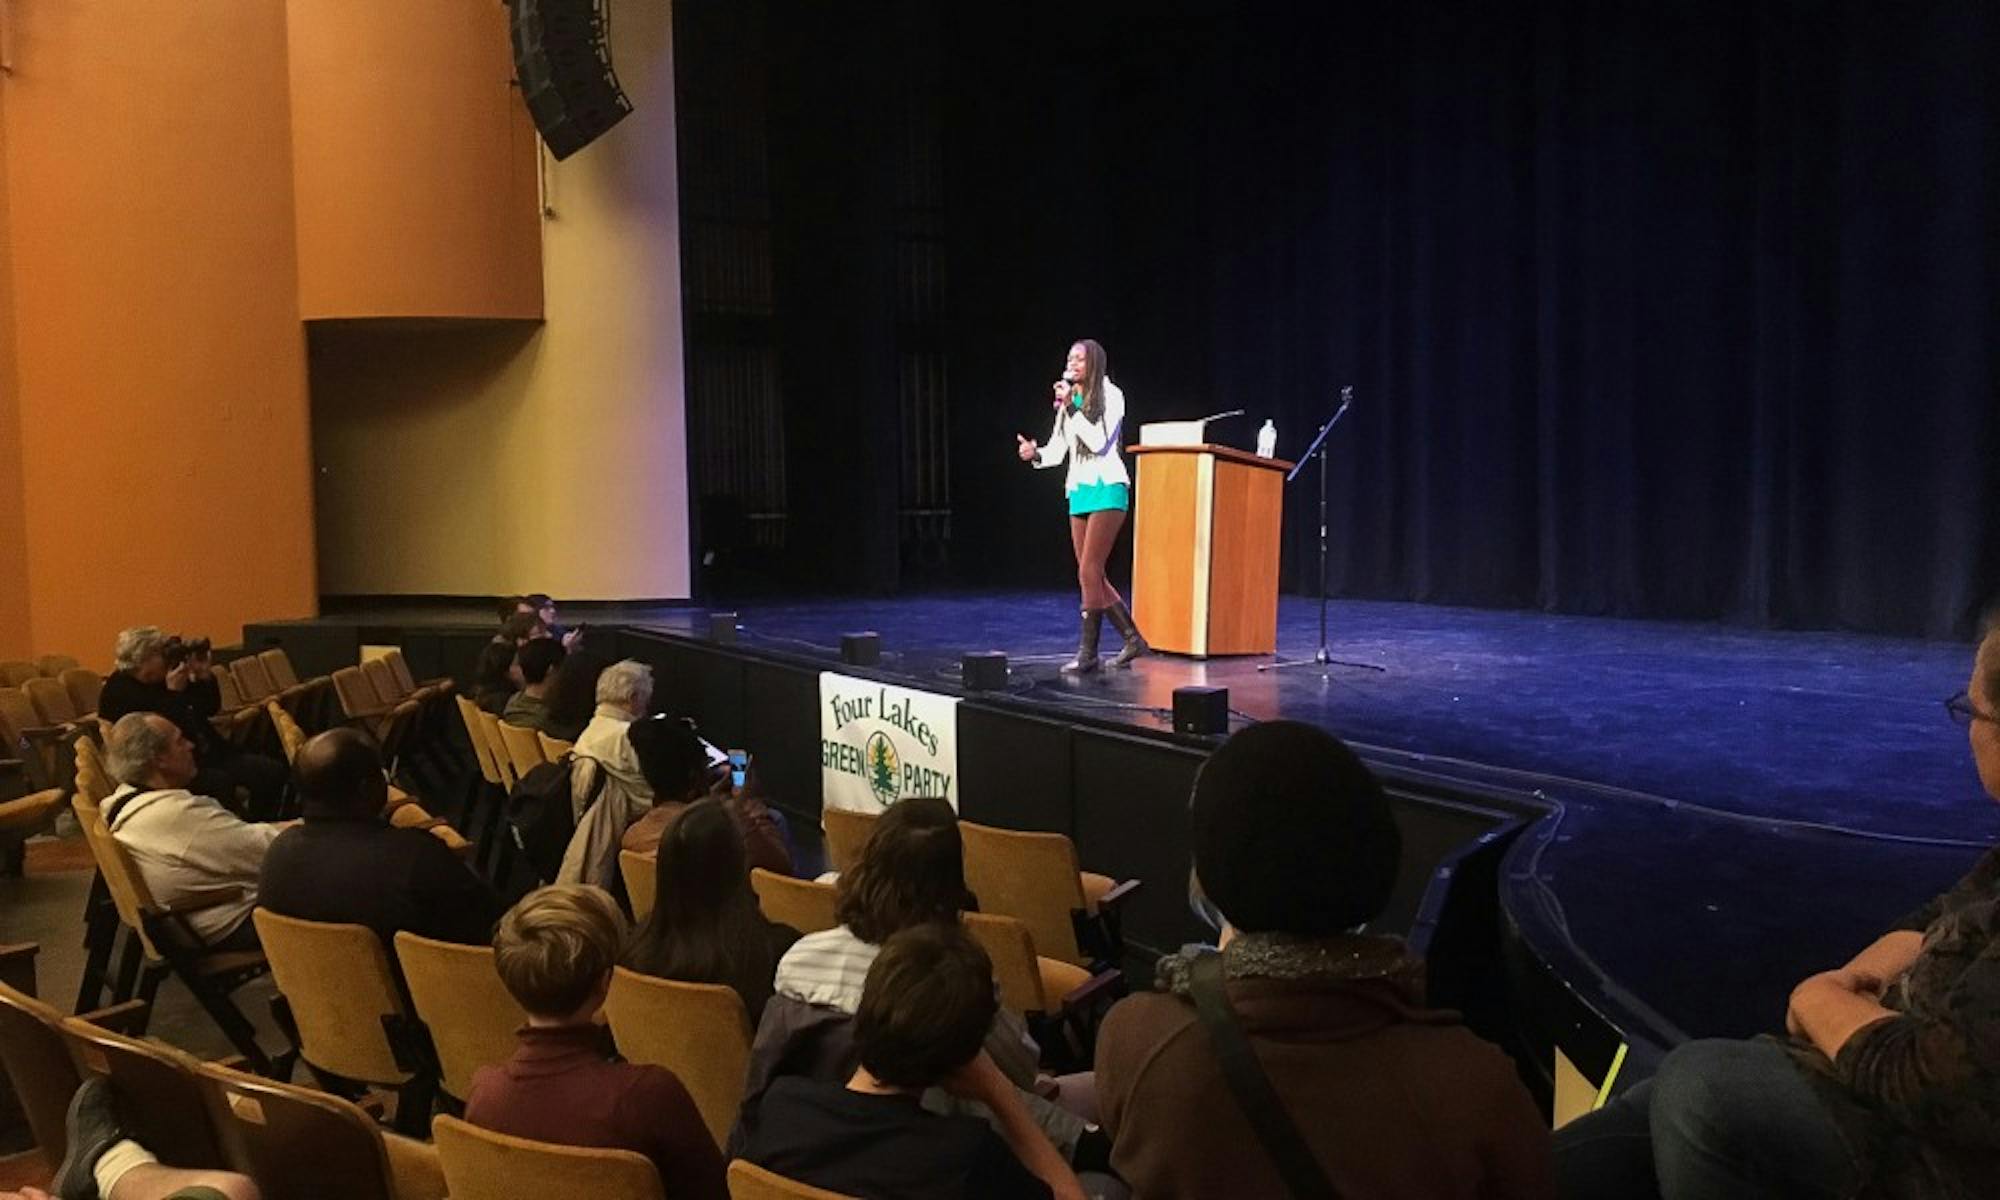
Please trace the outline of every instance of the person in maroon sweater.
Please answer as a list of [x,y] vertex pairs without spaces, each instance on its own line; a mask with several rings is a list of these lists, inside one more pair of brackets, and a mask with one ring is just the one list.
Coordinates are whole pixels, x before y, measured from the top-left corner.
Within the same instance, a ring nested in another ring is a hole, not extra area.
[[619,1062],[611,1052],[606,1031],[592,1021],[605,1000],[626,927],[612,897],[594,886],[558,885],[531,892],[502,918],[494,940],[497,970],[505,986],[530,1016],[513,1058],[475,1073],[465,1119],[478,1126],[514,1136],[564,1145],[633,1150],[653,1160],[668,1196],[726,1200],[725,1165],[690,1095],[676,1076],[664,1067]]

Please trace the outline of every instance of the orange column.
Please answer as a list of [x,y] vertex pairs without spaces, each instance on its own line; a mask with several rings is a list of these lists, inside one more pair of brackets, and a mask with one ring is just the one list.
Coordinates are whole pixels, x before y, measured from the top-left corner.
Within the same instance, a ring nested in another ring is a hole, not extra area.
[[25,576],[34,650],[72,653],[103,666],[118,628],[143,621],[233,640],[242,621],[313,613],[316,605],[304,345],[295,258],[285,11],[273,3],[137,4],[115,0],[8,0],[13,73],[0,80],[14,322],[14,423],[19,432]]
[[15,362],[14,317],[12,299],[11,234],[8,216],[6,132],[6,89],[0,85],[0,659],[30,656],[33,645],[25,567],[27,551],[24,522],[17,371]]
[[543,314],[535,132],[512,81],[507,8],[493,0],[288,0],[291,116],[301,312],[305,318],[415,317],[538,318]]

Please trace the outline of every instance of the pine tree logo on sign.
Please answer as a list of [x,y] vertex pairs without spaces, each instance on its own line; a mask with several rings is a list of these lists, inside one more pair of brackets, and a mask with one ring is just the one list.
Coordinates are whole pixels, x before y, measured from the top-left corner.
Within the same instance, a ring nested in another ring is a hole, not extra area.
[[885,732],[875,732],[866,742],[864,750],[869,788],[884,807],[898,800],[901,774],[901,760],[893,742]]

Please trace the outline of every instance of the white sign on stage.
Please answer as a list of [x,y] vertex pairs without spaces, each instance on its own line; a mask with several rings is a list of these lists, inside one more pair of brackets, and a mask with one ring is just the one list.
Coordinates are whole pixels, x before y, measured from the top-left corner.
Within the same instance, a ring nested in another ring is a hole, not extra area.
[[876,813],[903,798],[941,796],[957,808],[956,722],[957,698],[824,671],[820,676],[823,807]]

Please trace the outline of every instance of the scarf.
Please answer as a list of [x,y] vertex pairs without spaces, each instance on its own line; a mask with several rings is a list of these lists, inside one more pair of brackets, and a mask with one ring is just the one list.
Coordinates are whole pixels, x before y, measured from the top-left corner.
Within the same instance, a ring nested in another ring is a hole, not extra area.
[[[1328,983],[1378,980],[1397,988],[1410,1002],[1420,1004],[1424,990],[1423,962],[1409,954],[1400,939],[1346,933],[1327,938],[1311,938],[1279,933],[1239,933],[1222,952],[1225,980],[1262,979],[1291,982]],[[1211,951],[1207,946],[1189,946],[1160,960],[1156,972],[1157,990],[1186,998],[1190,996],[1193,960]]]

